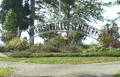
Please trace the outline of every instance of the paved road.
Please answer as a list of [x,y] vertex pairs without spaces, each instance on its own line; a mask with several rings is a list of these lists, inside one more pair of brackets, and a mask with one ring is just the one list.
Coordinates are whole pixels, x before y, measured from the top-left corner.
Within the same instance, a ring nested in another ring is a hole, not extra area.
[[41,64],[27,63],[11,62],[4,61],[0,61],[0,67],[16,67],[20,70],[16,70],[15,72],[16,73],[8,77],[20,77],[24,76],[27,77],[25,76],[36,77],[111,77],[119,71],[120,71],[120,61],[111,62],[101,63],[85,64],[73,65],[69,65],[53,64]]

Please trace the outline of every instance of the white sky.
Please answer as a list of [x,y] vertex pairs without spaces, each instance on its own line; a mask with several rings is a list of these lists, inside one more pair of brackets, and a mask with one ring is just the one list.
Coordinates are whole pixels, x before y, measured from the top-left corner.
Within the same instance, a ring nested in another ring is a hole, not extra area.
[[[106,11],[103,15],[106,17],[104,18],[115,19],[117,16],[118,18],[117,12],[120,12],[120,6],[117,6],[117,5],[113,7],[106,8],[105,7]],[[92,26],[94,26],[99,29],[107,23],[105,22],[100,22],[99,24],[91,23],[89,24]],[[84,42],[87,44],[96,43],[96,40],[95,40],[91,38],[86,38],[88,39]],[[37,43],[42,42],[43,44],[43,39],[41,39],[37,37],[35,39],[35,43]],[[26,37],[26,35],[29,39],[27,32],[22,32],[22,37],[20,38]],[[99,0],[102,1],[106,2],[113,1],[115,0]],[[0,0],[0,5],[2,1],[3,0]],[[1,44],[3,43],[1,42],[0,42]],[[120,28],[120,23],[119,26]]]

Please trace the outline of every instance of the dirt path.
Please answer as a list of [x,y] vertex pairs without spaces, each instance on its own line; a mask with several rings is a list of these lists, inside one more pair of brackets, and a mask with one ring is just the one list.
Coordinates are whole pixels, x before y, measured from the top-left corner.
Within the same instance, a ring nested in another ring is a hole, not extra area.
[[11,62],[4,61],[0,61],[0,67],[16,67],[20,70],[16,70],[15,74],[14,74],[8,77],[20,77],[24,76],[24,77],[28,76],[33,77],[111,77],[119,71],[120,71],[120,61],[111,62],[101,63],[86,64],[72,65],[64,65],[58,64],[60,65],[56,64],[41,64],[27,63]]

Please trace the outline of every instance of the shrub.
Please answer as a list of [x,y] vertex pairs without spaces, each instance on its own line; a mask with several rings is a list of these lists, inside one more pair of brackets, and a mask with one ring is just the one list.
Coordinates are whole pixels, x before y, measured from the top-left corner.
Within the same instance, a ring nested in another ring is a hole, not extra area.
[[81,57],[81,54],[79,53],[34,53],[30,55],[32,56],[30,57],[36,57],[34,58],[43,57]]
[[43,46],[41,49],[41,51],[46,52],[50,52],[48,53],[53,52],[59,52],[61,51],[56,48],[50,45],[46,45],[48,46]]
[[22,40],[17,37],[15,38],[14,38],[9,42],[6,44],[6,48],[10,49],[8,50],[12,50],[17,51],[15,50],[19,51],[23,50],[27,48],[28,48],[28,44],[26,40],[24,39]]
[[37,53],[41,51],[41,48],[35,47],[31,47],[25,51],[28,51],[32,53]]
[[4,42],[10,42],[8,41],[12,40],[12,38],[16,37],[16,34],[12,32],[8,32],[3,34],[2,35],[1,40]]
[[104,47],[100,47],[102,48],[99,48],[98,52],[104,52],[108,50]]
[[88,49],[86,49],[82,52],[96,52],[100,49],[99,48],[96,44],[91,44]]
[[101,47],[96,46],[98,45],[92,44],[94,45],[89,45],[91,46],[87,49],[83,50],[83,52],[120,52],[120,48],[116,48],[108,47],[109,48]]
[[35,45],[34,45],[30,47],[28,47],[30,48],[26,50],[33,53],[35,53],[41,52],[41,50],[42,44],[37,44]]
[[75,45],[72,45],[70,44],[64,47],[62,47],[59,49],[63,52],[76,53],[82,52],[83,50],[83,48],[79,46]]
[[120,57],[120,52],[96,52],[82,53],[33,53],[26,51],[22,52],[20,52],[11,54],[10,57],[21,58],[30,58],[35,57],[33,58],[44,57]]
[[30,46],[29,47],[29,48],[24,51],[27,51],[33,53],[37,53],[41,52],[41,47],[44,45],[41,43],[37,44],[34,45]]
[[10,51],[6,48],[4,47],[6,46],[0,46],[0,52],[8,52]]
[[31,47],[36,47],[40,48],[44,46],[42,43],[38,43],[40,44],[36,44]]
[[98,37],[98,40],[99,42],[102,46],[107,48],[108,47],[119,48],[120,47],[120,43],[119,39],[120,37],[118,37],[119,35],[119,28],[117,24],[113,23],[113,24],[111,27],[110,24],[106,24],[102,30],[103,32],[100,33]]
[[14,53],[10,55],[10,57],[19,58],[17,57],[22,58],[29,58],[32,53],[27,51],[23,51],[15,53]]
[[63,47],[70,43],[70,39],[66,37],[64,37],[60,34],[56,34],[58,35],[54,35],[51,40],[46,40],[44,44],[45,45],[51,45],[57,48]]

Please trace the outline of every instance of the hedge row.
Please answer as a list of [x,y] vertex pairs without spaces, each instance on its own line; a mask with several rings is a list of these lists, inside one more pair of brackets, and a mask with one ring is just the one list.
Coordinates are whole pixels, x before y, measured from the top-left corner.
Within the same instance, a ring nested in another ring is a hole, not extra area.
[[35,57],[33,58],[44,57],[120,57],[120,52],[96,52],[82,53],[38,53],[24,52],[20,52],[18,53],[14,53],[10,55],[10,57],[19,58],[32,58]]

